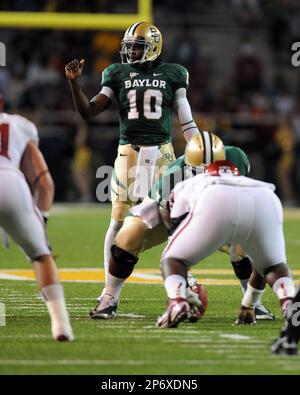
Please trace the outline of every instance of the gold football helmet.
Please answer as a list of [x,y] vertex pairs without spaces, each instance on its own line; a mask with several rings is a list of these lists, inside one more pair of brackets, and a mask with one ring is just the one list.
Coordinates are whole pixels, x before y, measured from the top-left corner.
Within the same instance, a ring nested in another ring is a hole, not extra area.
[[218,160],[225,160],[225,151],[224,146],[222,141],[219,137],[214,134],[207,131],[200,131],[199,134],[194,135],[187,145],[185,151],[185,163],[190,166],[196,167],[204,166]]
[[145,22],[137,22],[129,27],[126,31],[123,39],[121,43],[122,47],[120,52],[122,63],[126,62],[132,64],[141,64],[148,61],[152,62],[161,54],[162,46],[162,37],[161,33],[157,27],[149,23]]

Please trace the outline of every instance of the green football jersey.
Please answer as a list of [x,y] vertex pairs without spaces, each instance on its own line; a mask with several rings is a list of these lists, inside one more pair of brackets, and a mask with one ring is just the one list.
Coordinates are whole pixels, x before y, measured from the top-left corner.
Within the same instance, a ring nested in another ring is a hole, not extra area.
[[177,64],[165,63],[161,63],[155,67],[148,70],[133,65],[116,63],[109,66],[103,71],[102,78],[101,87],[108,87],[112,89],[114,93],[119,106],[120,144],[149,145],[157,145],[162,143],[171,141],[172,113],[173,104],[175,93],[179,88],[188,88],[188,71],[182,66]]
[[[149,197],[155,200],[160,205],[161,201],[168,200],[170,193],[177,183],[182,181],[187,178],[191,177],[191,167],[185,165],[185,160],[183,155],[170,164],[168,168],[164,174],[154,185],[149,193]],[[235,164],[238,168],[242,176],[246,176],[250,170],[250,163],[248,158],[245,152],[241,149],[237,147],[233,146],[224,146],[225,150],[225,158]]]

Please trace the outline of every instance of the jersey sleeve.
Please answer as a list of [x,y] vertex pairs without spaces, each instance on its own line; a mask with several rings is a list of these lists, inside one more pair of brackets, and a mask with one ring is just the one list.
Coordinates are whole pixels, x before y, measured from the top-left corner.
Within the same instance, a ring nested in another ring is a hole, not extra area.
[[173,90],[175,93],[178,89],[183,88],[188,89],[189,83],[189,74],[186,68],[178,64],[173,64],[173,68],[172,72],[173,76]]
[[226,160],[228,160],[235,164],[238,168],[241,174],[241,175],[245,176],[249,173],[250,169],[250,163],[248,158],[246,154],[243,150],[238,147],[232,146],[225,146],[225,150]]
[[116,93],[117,87],[117,82],[118,74],[119,64],[115,63],[117,64],[113,64],[105,68],[102,73],[102,78],[100,88],[100,90],[105,87],[107,87],[113,90],[114,93]]

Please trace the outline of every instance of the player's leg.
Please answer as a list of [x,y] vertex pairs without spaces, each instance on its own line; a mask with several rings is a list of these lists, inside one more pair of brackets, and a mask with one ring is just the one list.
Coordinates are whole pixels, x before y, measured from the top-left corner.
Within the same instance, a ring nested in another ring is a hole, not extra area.
[[51,320],[52,335],[55,340],[63,341],[66,340],[73,340],[74,338],[65,301],[63,288],[60,282],[58,272],[53,257],[50,255],[45,255],[34,259],[33,266],[37,282],[41,292],[41,295],[47,307]]
[[2,226],[5,230],[22,248],[33,264],[38,285],[43,296],[50,316],[51,321],[52,335],[54,339],[59,341],[70,340],[74,338],[65,302],[63,288],[59,280],[55,263],[52,257],[44,227],[43,219],[38,210],[33,204],[29,189],[24,179],[17,175],[17,177],[12,176],[6,178],[5,189],[5,193],[8,197],[3,199],[5,204],[1,203],[0,221]]
[[[274,320],[275,318],[274,314],[264,305],[262,300],[265,290],[266,285],[266,281],[265,277],[260,275],[257,271],[253,266],[252,264],[253,269],[250,278],[247,280],[256,285],[253,286],[258,289],[261,289],[262,291],[258,296],[256,304],[254,311],[256,320]],[[244,295],[247,289],[247,286],[245,290],[242,294]],[[250,257],[249,256],[249,261],[251,261]]]
[[113,246],[113,253],[110,262],[110,268],[107,277],[107,286],[106,291],[110,298],[106,297],[107,303],[102,302],[98,303],[95,309],[90,312],[91,318],[98,319],[103,319],[112,318],[116,316],[118,304],[117,302],[127,278],[130,276],[138,260],[138,256],[140,252],[162,243],[167,240],[167,232],[162,223],[152,229],[147,228],[141,217],[129,216],[125,218],[124,223],[121,229],[118,233]]
[[[288,308],[295,293],[295,289],[293,281],[290,274],[290,271],[286,263],[285,247],[285,243],[282,224],[283,220],[282,206],[275,194],[268,190],[257,189],[252,191],[255,201],[255,216],[252,231],[248,239],[243,246],[253,259],[253,264],[259,274],[265,277],[267,282],[272,288],[279,299],[283,316],[285,316]],[[263,291],[250,279],[248,286],[241,305],[250,310],[254,308],[257,300]]]
[[[187,273],[189,268],[214,252],[229,241],[233,231],[230,222],[225,220],[230,211],[219,202],[223,200],[223,195],[219,195],[212,193],[206,191],[193,209],[178,227],[170,239],[162,255],[161,262],[161,269],[165,287],[168,298],[168,307],[165,313],[161,316],[157,322],[157,326],[161,328],[170,327],[176,327],[178,324],[189,316],[189,305],[187,302]],[[214,221],[210,220],[214,217]]]
[[118,148],[118,154],[114,164],[114,170],[111,181],[111,191],[112,211],[110,224],[105,237],[104,254],[104,262],[105,272],[107,273],[109,264],[109,260],[111,255],[110,250],[116,235],[121,227],[131,205],[128,194],[130,180],[128,175],[130,168],[136,166],[137,154],[128,143],[127,145],[120,145]]
[[114,202],[112,208],[112,215],[110,221],[110,223],[105,236],[104,247],[104,259],[105,279],[106,281],[109,266],[109,262],[111,255],[110,251],[113,244],[115,238],[118,232],[122,228],[123,221],[127,214],[130,207],[128,204],[118,203]]
[[[265,285],[265,279],[259,275],[259,274],[253,267],[251,259],[245,252],[240,245],[233,245],[229,246],[223,246],[221,250],[222,252],[226,252],[230,256],[230,260],[234,271],[237,278],[239,279],[241,288],[243,295],[244,295],[247,289],[247,285],[249,281],[251,274],[256,277],[256,281],[260,281],[264,282],[264,286],[262,286],[262,290]],[[274,314],[267,308],[264,305],[262,301],[263,292],[257,301],[255,309],[255,316],[256,320],[274,320],[275,318]]]
[[[255,324],[257,319],[256,314],[256,310],[257,304],[261,303],[261,299],[265,289],[266,282],[265,278],[258,273],[254,267],[253,269],[247,283],[247,286],[245,292],[243,292],[243,299],[242,303],[237,320],[235,322],[236,325],[245,324]],[[249,308],[243,305],[243,302],[249,292],[251,292],[252,301],[253,307]]]
[[[127,145],[120,145],[118,149],[118,155],[115,161],[114,170],[111,181],[111,192],[112,210],[110,223],[106,233],[104,244],[104,258],[105,280],[106,282],[111,252],[111,248],[118,231],[122,228],[123,221],[126,216],[131,205],[128,194],[129,187],[132,181],[129,177],[128,173],[130,169],[136,165],[137,154],[128,143]],[[106,291],[104,288],[98,300],[105,295]]]
[[111,254],[109,268],[106,279],[105,293],[101,298],[95,309],[90,312],[91,319],[105,319],[115,317],[118,305],[118,300],[126,279],[130,276],[138,259],[138,255],[143,247],[144,239],[148,229],[141,219],[140,217],[126,217],[123,225],[120,231],[119,231],[111,248]]
[[[132,175],[128,176],[128,169],[135,167],[137,162],[137,152],[129,145],[119,147],[118,157],[115,163],[115,171],[112,180],[112,220],[105,239],[105,272],[106,284],[98,300],[97,307],[90,312],[91,318],[113,318],[116,314],[118,303],[118,298],[122,289],[126,279],[131,273],[133,269],[125,276],[121,267],[119,262],[126,261],[127,257],[115,248],[120,248],[132,255],[132,244],[139,243],[139,238],[143,241],[137,249],[139,253],[144,246],[144,233],[150,234],[150,240],[148,244],[153,245],[159,244],[167,238],[166,234],[162,240],[160,233],[155,231],[146,232],[140,231],[140,228],[145,229],[145,224],[140,225],[141,221],[137,220],[135,224],[125,225],[122,229],[113,250],[116,256],[112,257],[111,252],[114,240],[122,226],[124,218],[132,204],[128,195],[128,191],[132,183]],[[163,169],[168,164],[175,159],[174,151],[172,146],[169,142],[161,147],[161,157],[156,164]],[[112,265],[114,275],[107,269]]]
[[271,352],[275,354],[290,355],[294,355],[298,354],[298,345],[300,337],[300,323],[299,319],[300,313],[300,286],[293,300],[291,307],[288,312],[284,327],[281,330],[280,335],[271,346]]

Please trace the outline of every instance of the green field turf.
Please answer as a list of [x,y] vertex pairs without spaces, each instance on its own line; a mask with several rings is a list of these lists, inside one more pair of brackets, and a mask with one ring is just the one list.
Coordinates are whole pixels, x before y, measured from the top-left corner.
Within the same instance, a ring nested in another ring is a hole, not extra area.
[[[182,324],[176,329],[162,330],[155,328],[156,319],[165,309],[165,291],[161,285],[128,284],[124,289],[117,319],[108,321],[94,321],[89,319],[88,313],[100,291],[100,285],[93,283],[65,283],[65,291],[77,341],[67,344],[59,344],[51,341],[49,322],[45,306],[38,297],[36,285],[30,281],[0,280],[0,301],[5,303],[7,311],[7,326],[0,328],[0,373],[5,374],[300,374],[300,357],[281,357],[270,355],[269,350],[270,341],[277,336],[282,323],[277,300],[269,288],[264,297],[266,304],[278,316],[274,322],[259,323],[252,327],[233,327],[242,292],[238,286],[207,286],[209,297],[209,306],[205,317],[196,324]],[[105,230],[109,220],[109,208],[66,208],[61,206],[56,208],[49,222],[49,234],[59,268],[100,267]],[[288,214],[285,226],[287,241],[287,253],[292,268],[299,269],[300,231],[300,215],[296,211]],[[0,248],[0,268],[27,268],[28,264],[19,250],[14,245],[8,252]],[[230,268],[227,256],[217,253],[197,266],[197,268]],[[158,267],[161,248],[157,247],[141,256],[139,267],[151,268]],[[217,278],[229,278],[224,275]]]

